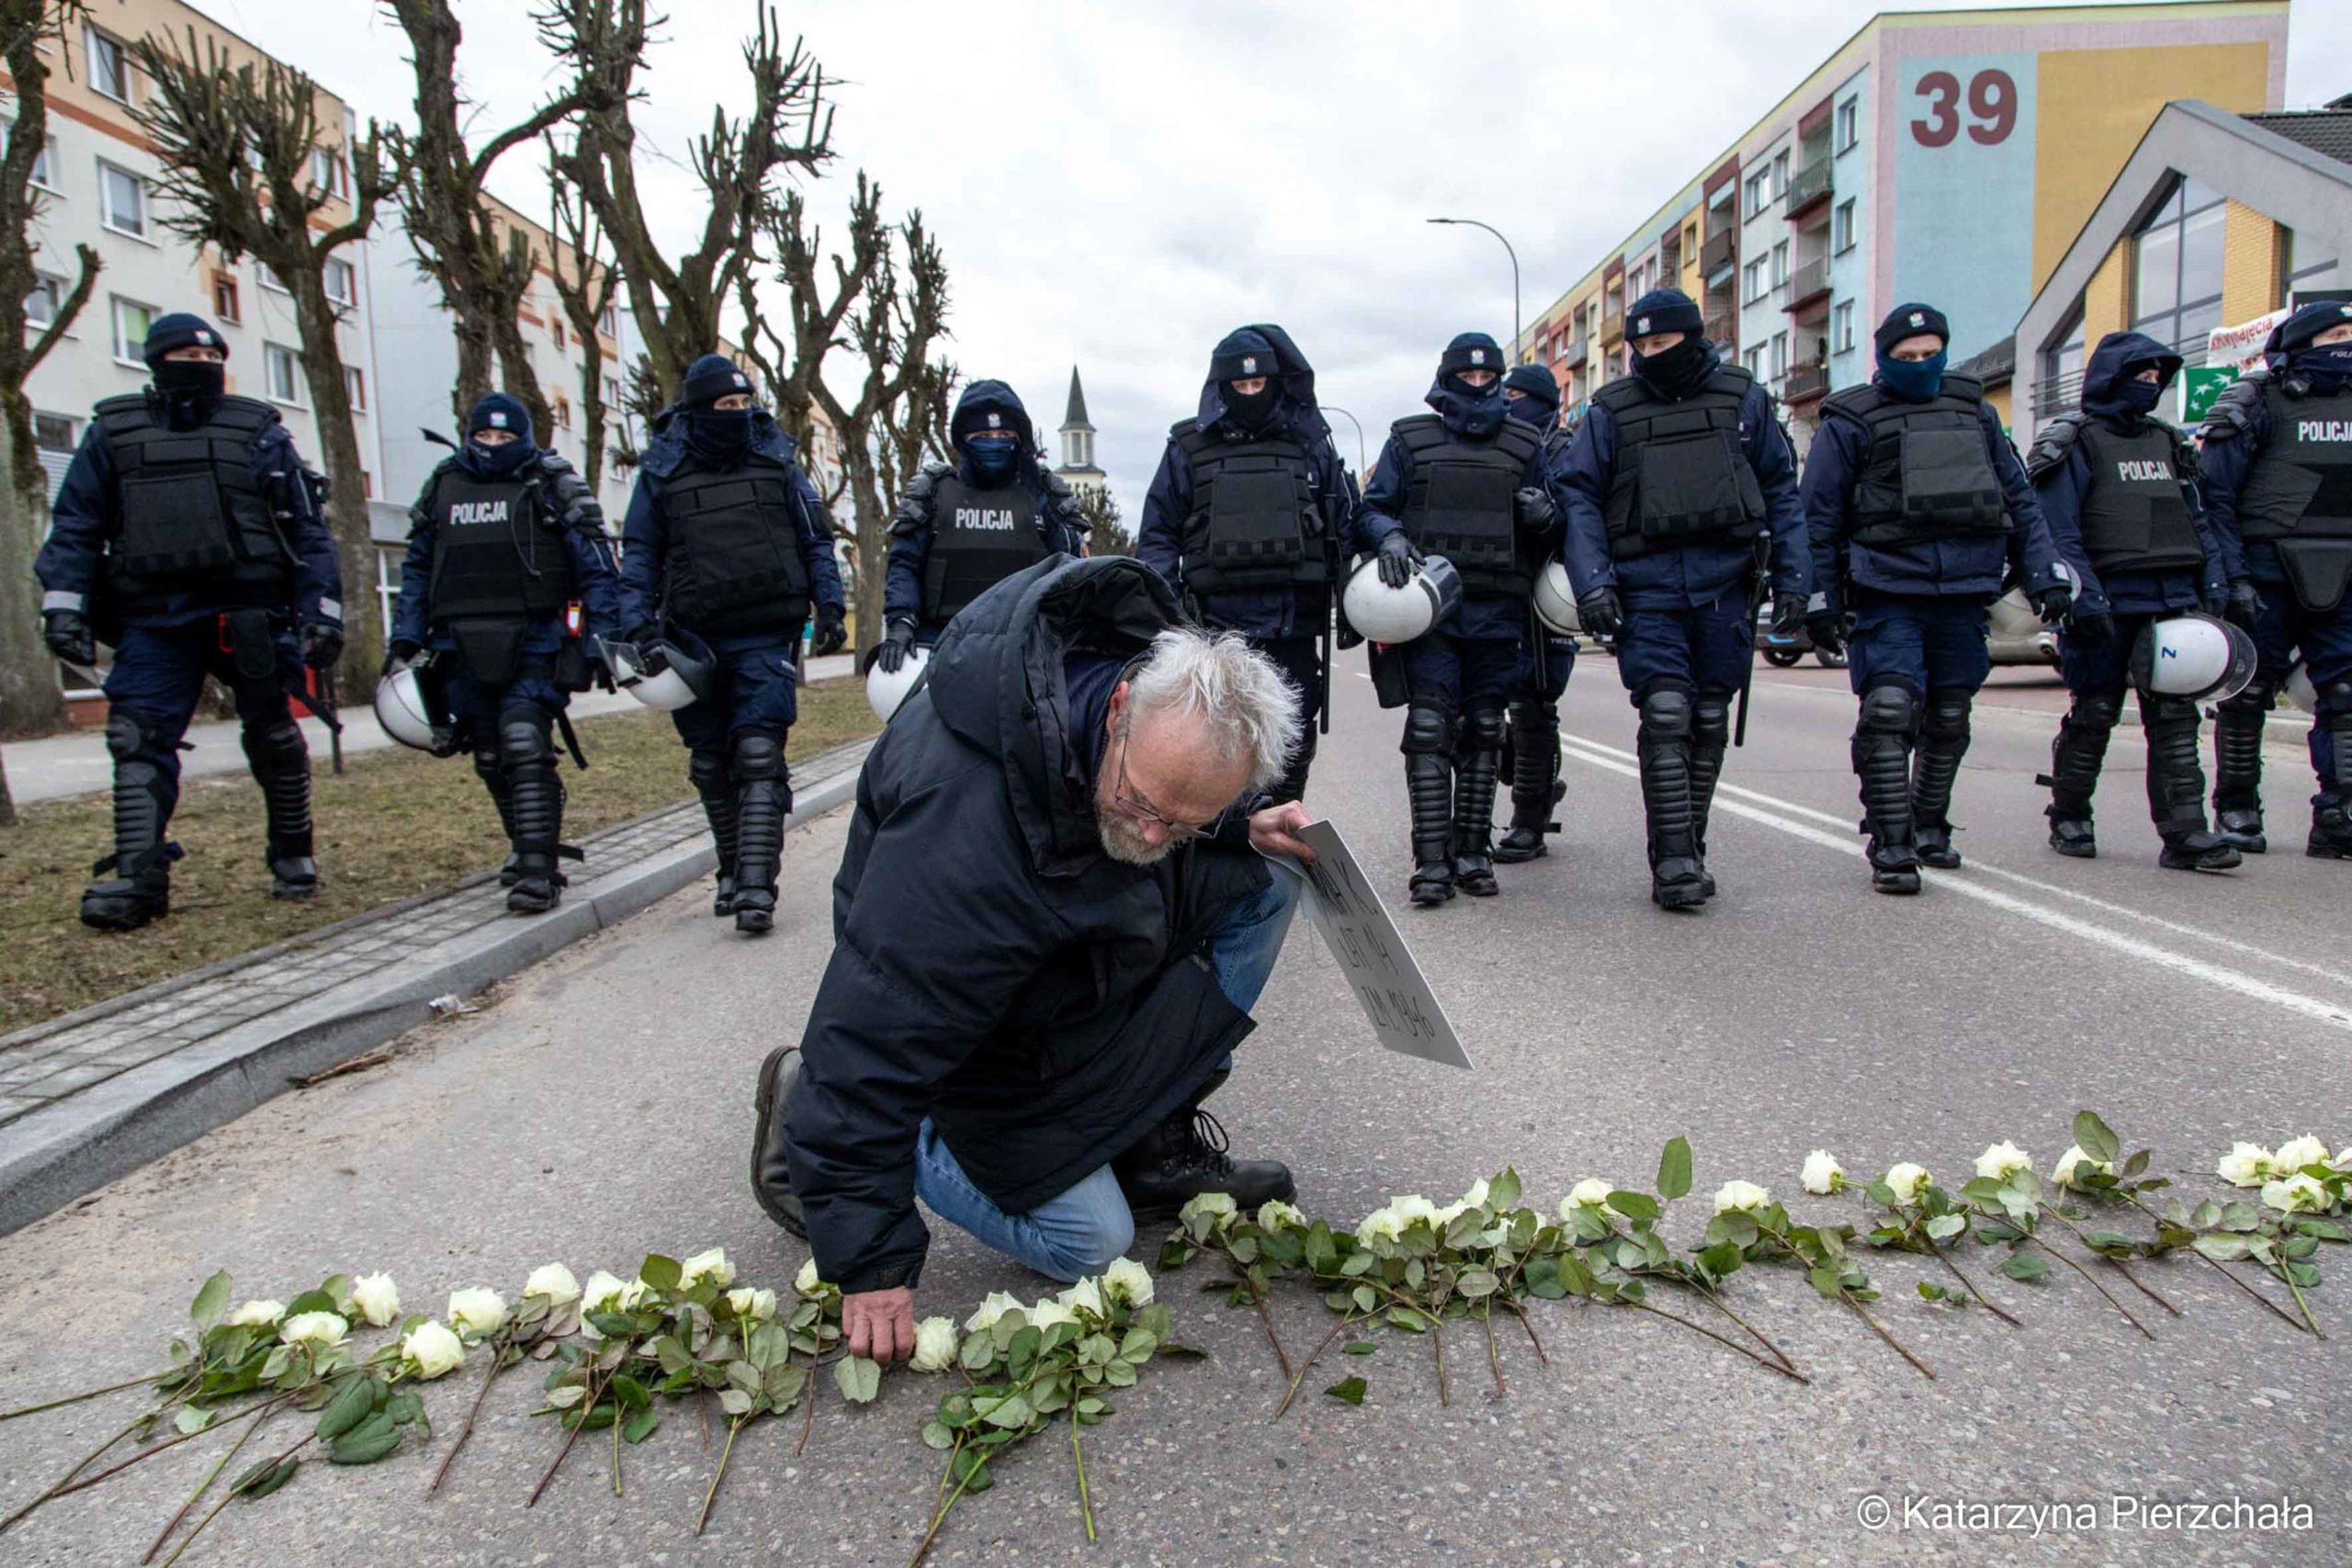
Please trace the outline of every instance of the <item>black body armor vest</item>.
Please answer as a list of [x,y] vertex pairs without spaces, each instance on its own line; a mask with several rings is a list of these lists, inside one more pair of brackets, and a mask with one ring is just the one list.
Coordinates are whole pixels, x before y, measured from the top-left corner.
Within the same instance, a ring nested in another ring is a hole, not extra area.
[[1326,547],[1326,527],[1316,501],[1314,457],[1285,432],[1246,440],[1226,440],[1186,419],[1171,428],[1170,438],[1187,457],[1192,479],[1192,509],[1183,521],[1182,541],[1183,587],[1196,592],[1329,586],[1331,569]]
[[1618,441],[1603,512],[1612,560],[1700,545],[1746,542],[1764,531],[1766,513],[1760,484],[1746,455],[1740,431],[1742,404],[1754,378],[1744,367],[1720,367],[1702,389],[1678,401],[1661,400],[1635,375],[1605,386],[1592,400],[1611,412]]
[[932,492],[932,536],[925,560],[921,605],[922,619],[930,625],[944,624],[997,582],[1046,558],[1048,552],[1039,524],[1044,498],[1041,491],[1023,479],[992,489],[971,486],[952,471],[938,478]]
[[265,604],[281,602],[289,591],[294,558],[254,468],[254,444],[279,417],[266,402],[225,395],[206,423],[186,431],[170,429],[142,392],[104,400],[93,410],[118,473],[119,519],[107,557],[110,578],[126,592],[164,591],[190,582],[221,585],[234,598]]
[[665,609],[679,625],[700,635],[791,634],[807,623],[809,607],[809,581],[797,525],[797,504],[786,468],[774,459],[753,456],[738,467],[723,470],[704,468],[691,458],[661,479],[661,500],[668,533],[664,565]]
[[2270,421],[2269,443],[2252,459],[2235,512],[2240,534],[2246,540],[2352,539],[2352,386],[2330,395],[2290,398],[2276,385],[2266,385],[2262,393]]
[[1853,491],[1851,539],[1871,547],[1899,546],[2008,532],[2006,501],[1988,453],[1981,414],[1982,385],[1970,377],[1946,373],[1938,397],[1920,403],[1898,398],[1875,384],[1842,389],[1826,401],[1825,410],[1857,421],[1868,434],[1868,447]]
[[532,620],[559,611],[574,596],[570,550],[546,509],[537,478],[478,479],[450,461],[437,469],[426,511],[435,525],[429,618],[435,623],[471,616]]
[[1466,593],[1488,596],[1529,595],[1542,563],[1517,526],[1514,493],[1529,484],[1527,469],[1541,450],[1541,433],[1521,422],[1507,419],[1491,440],[1477,444],[1456,438],[1435,412],[1398,420],[1392,431],[1411,456],[1413,466],[1397,521],[1423,553],[1446,557],[1456,568]]
[[2094,568],[2102,574],[2200,570],[2206,558],[2186,496],[2179,464],[2180,434],[2161,421],[2146,420],[2132,435],[2119,434],[2095,420],[2085,422],[2079,435],[2091,479],[2082,502],[2079,526],[2084,546]]

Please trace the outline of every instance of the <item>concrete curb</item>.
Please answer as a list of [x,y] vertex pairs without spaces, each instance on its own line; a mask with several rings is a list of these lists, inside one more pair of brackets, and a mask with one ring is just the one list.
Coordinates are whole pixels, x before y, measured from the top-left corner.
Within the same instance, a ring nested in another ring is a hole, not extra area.
[[[18,1229],[283,1093],[293,1079],[315,1074],[386,1043],[432,1017],[431,999],[452,993],[466,997],[532,965],[583,937],[616,924],[716,870],[715,850],[695,838],[574,886],[557,910],[469,931],[386,970],[366,976],[158,1060],[104,1080],[0,1128],[0,1235]],[[787,831],[853,799],[862,769],[854,766],[797,791]]]

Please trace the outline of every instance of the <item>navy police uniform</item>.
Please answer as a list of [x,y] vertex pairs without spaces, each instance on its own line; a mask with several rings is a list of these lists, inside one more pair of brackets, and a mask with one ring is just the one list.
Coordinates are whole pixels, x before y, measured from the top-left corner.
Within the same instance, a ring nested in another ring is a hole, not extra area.
[[[1546,836],[1559,829],[1554,814],[1566,791],[1561,778],[1558,706],[1571,678],[1579,645],[1531,618],[1522,669],[1508,697],[1504,768],[1510,778],[1512,821],[1495,847],[1495,860],[1500,863],[1521,863],[1547,854]],[[1508,415],[1534,426],[1542,434],[1547,478],[1564,457],[1569,435],[1560,423],[1560,388],[1549,370],[1535,365],[1515,366],[1505,379]]]

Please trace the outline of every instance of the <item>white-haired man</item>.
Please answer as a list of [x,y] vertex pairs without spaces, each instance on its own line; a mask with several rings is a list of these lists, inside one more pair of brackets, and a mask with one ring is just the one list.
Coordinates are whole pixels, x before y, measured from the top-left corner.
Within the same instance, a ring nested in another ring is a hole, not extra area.
[[912,1293],[929,1242],[915,1201],[1038,1271],[1066,1280],[1096,1272],[1131,1246],[1137,1223],[1168,1218],[1193,1192],[1225,1190],[1244,1207],[1295,1194],[1282,1164],[1228,1158],[1223,1131],[1200,1104],[1221,1082],[1287,931],[1300,880],[1282,860],[1313,858],[1295,833],[1313,818],[1299,804],[1263,805],[1302,738],[1298,699],[1274,664],[1238,637],[1186,627],[1166,581],[1134,558],[1054,559],[1007,578],[962,612],[937,644],[924,677],[868,756],[834,893],[835,945],[800,1043],[771,1054],[759,1077],[752,1190],[773,1219],[809,1239],[820,1275],[842,1288],[848,1349],[888,1361],[913,1350]]

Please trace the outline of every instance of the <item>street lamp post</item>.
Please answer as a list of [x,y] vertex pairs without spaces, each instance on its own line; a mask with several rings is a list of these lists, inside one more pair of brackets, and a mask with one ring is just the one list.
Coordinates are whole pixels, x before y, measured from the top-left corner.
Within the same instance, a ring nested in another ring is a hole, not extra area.
[[1510,257],[1513,279],[1513,318],[1514,327],[1512,355],[1515,359],[1520,351],[1520,341],[1522,332],[1520,299],[1520,272],[1515,251],[1502,232],[1491,225],[1476,220],[1442,217],[1433,217],[1426,220],[1432,224],[1476,226],[1495,236],[1503,245]]
[[1367,466],[1365,457],[1366,450],[1363,431],[1360,422],[1354,414],[1346,409],[1326,403],[1319,403],[1318,407],[1322,412],[1329,414],[1335,413],[1347,418],[1355,428],[1359,447],[1359,480]]

